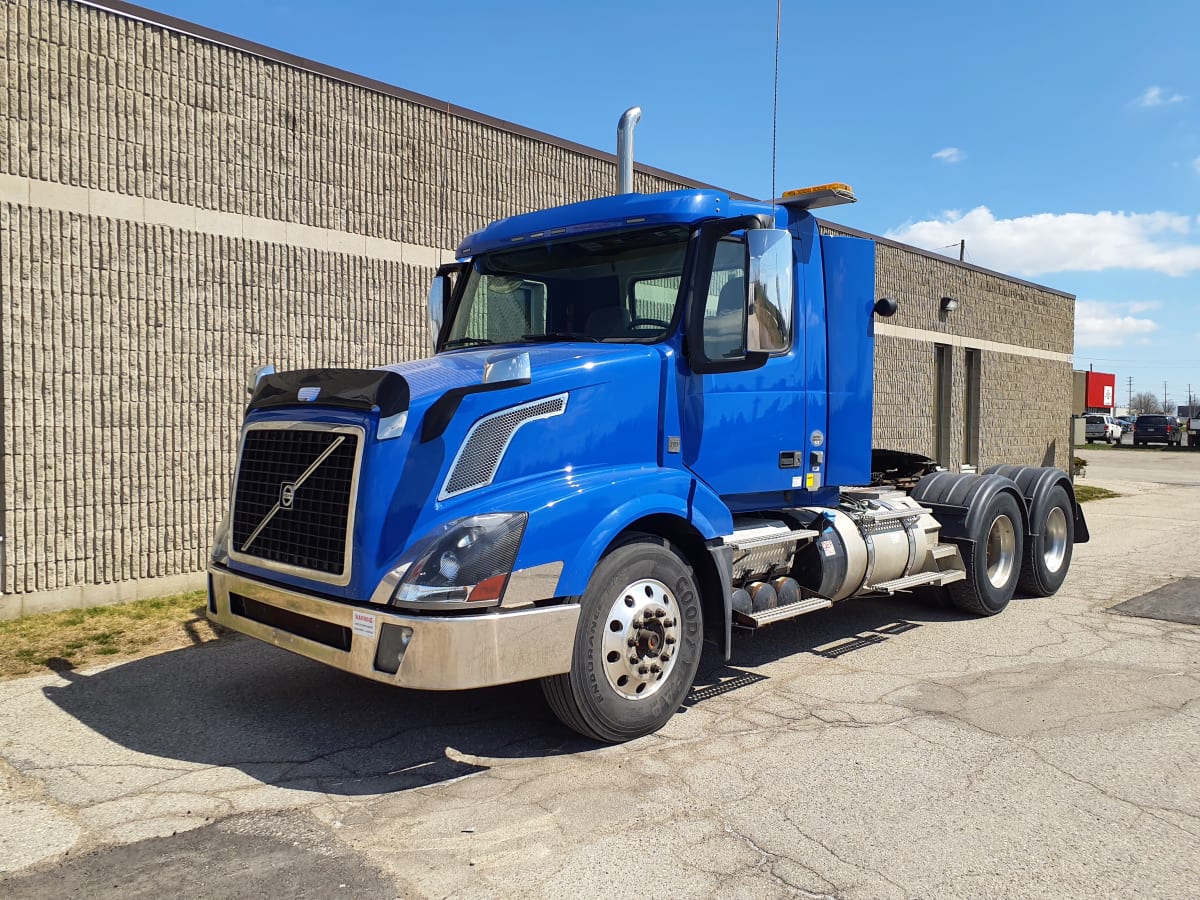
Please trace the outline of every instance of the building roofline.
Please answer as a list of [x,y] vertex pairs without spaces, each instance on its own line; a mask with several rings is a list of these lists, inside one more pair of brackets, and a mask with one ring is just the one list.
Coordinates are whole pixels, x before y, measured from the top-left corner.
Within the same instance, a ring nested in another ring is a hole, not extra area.
[[[209,43],[248,53],[268,61],[315,74],[380,94],[409,102],[459,118],[539,141],[581,155],[616,164],[615,154],[520,125],[368,77],[303,57],[122,0],[74,0],[81,5],[112,13]],[[752,200],[756,198],[731,192],[724,188],[695,180],[676,173],[635,162],[635,170],[643,174],[672,181],[691,188],[721,190],[737,200]]]
[[[345,70],[121,0],[73,0],[81,5],[112,13],[202,41],[247,53],[263,59],[419,105],[463,119],[542,142],[580,155],[615,164],[617,160],[614,154],[401,88],[392,84]],[[880,243],[1015,283],[1075,299],[1072,294],[942,255],[830,221],[818,219],[819,224],[834,228],[853,236],[868,238]],[[691,188],[719,190],[738,200],[754,200],[758,199],[665,170],[635,162],[635,170],[643,174],[675,182]]]
[[1076,299],[1075,295],[1052,287],[1023,279],[1001,272],[959,260],[931,251],[824,219],[818,219],[818,224],[844,232],[850,236],[866,238],[885,245],[917,254],[921,256],[1021,285],[1049,292],[1072,300]]

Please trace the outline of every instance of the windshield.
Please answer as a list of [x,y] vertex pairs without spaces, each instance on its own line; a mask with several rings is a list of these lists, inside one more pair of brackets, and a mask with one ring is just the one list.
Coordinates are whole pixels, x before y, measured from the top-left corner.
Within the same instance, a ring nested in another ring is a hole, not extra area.
[[653,341],[663,337],[674,318],[689,234],[683,225],[594,236],[484,254],[473,260],[444,348],[501,343],[564,340],[613,341]]

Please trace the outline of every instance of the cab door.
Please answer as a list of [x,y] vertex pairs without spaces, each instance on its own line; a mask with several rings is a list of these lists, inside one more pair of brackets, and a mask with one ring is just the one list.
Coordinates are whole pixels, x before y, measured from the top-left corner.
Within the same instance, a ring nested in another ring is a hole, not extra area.
[[803,323],[797,321],[794,282],[795,257],[790,234],[773,229],[771,283],[761,281],[760,249],[748,247],[748,231],[737,229],[737,220],[715,226],[702,237],[690,293],[682,429],[683,462],[732,506],[756,506],[763,498],[744,496],[741,504],[738,495],[777,494],[804,486],[806,433]]

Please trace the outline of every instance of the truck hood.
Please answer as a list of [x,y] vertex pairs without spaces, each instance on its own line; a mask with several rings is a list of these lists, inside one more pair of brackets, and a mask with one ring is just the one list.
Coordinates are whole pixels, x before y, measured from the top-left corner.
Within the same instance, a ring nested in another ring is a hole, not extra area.
[[379,369],[401,375],[408,384],[413,412],[425,407],[449,390],[482,385],[484,368],[490,360],[511,356],[515,353],[529,353],[532,383],[560,378],[575,373],[603,371],[615,364],[635,360],[659,359],[659,353],[647,345],[566,343],[549,345],[540,344],[493,346],[456,351],[421,360],[384,366]]
[[[327,370],[285,374],[260,387],[248,420],[253,423],[310,421],[365,429],[353,528],[353,567],[348,585],[322,584],[325,594],[361,600],[370,597],[412,543],[454,519],[490,512],[523,511],[531,514],[578,494],[590,475],[658,468],[662,434],[662,386],[671,353],[665,345],[568,343],[475,348],[371,370]],[[530,378],[483,384],[483,371],[490,358],[528,352]],[[522,568],[562,559],[561,529],[550,539],[529,539],[517,561]],[[281,583],[310,587],[304,576],[272,569],[263,572]],[[252,570],[253,562],[245,559],[234,566]]]

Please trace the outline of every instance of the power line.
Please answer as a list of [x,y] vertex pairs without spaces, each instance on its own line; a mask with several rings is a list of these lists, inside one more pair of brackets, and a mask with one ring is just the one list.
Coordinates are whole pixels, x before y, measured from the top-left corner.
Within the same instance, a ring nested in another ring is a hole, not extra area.
[[1173,368],[1200,368],[1196,362],[1173,362],[1151,363],[1124,362],[1117,360],[1104,360],[1084,355],[1075,354],[1074,358],[1077,363],[1107,362],[1112,363],[1118,363],[1120,368],[1150,369]]

